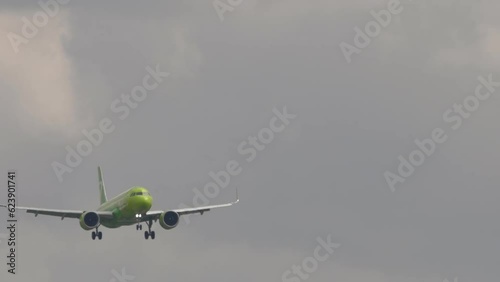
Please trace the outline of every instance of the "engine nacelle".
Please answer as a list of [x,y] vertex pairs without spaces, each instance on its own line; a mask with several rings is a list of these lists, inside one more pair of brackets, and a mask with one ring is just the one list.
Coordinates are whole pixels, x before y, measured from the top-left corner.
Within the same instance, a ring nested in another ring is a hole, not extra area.
[[85,230],[90,230],[96,228],[100,226],[100,219],[99,215],[95,212],[86,212],[82,214],[80,218],[80,226]]
[[171,211],[166,211],[168,212],[163,212],[160,216],[160,224],[163,228],[168,230],[174,228],[178,225],[180,216],[179,215],[177,212]]

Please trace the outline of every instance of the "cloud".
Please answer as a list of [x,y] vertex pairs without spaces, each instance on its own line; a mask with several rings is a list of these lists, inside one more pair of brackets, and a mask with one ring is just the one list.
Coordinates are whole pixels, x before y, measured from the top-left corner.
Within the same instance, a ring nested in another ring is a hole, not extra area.
[[[269,23],[268,21],[275,23],[278,18],[281,23],[294,24],[295,19],[309,17],[314,14],[322,14],[320,15],[341,13],[343,11],[350,11],[360,9],[369,11],[371,9],[384,8],[388,1],[384,0],[376,0],[368,2],[359,0],[342,2],[325,0],[315,1],[313,5],[310,2],[298,0],[287,0],[263,2],[255,0],[244,0],[241,5],[235,9],[234,18],[240,18],[249,24],[254,25],[257,17],[261,20],[265,20],[265,23]],[[242,14],[247,14],[247,18],[236,15],[240,10]]]
[[178,27],[173,29],[173,41],[175,45],[174,51],[170,59],[170,68],[174,71],[182,75],[194,75],[195,72],[197,72],[202,62],[202,55],[196,44],[190,42],[187,35],[188,31],[180,27]]
[[436,54],[434,58],[434,63],[439,64],[446,64],[458,67],[462,67],[468,65],[480,67],[490,66],[494,67],[500,65],[500,56],[497,51],[500,47],[500,29],[494,26],[486,25],[482,25],[478,28],[478,32],[481,36],[478,41],[471,45],[464,45],[457,42],[456,46],[448,48],[440,49]]
[[16,55],[7,35],[12,32],[22,36],[21,29],[23,25],[21,17],[31,18],[35,11],[23,10],[21,11],[0,13],[0,81],[8,86],[10,91],[7,92],[8,109],[17,119],[25,130],[37,133],[48,130],[62,132],[70,135],[76,119],[76,109],[72,83],[72,64],[65,52],[64,40],[70,38],[71,34],[67,21],[69,15],[68,11],[61,11],[54,18],[50,18],[47,25],[39,29],[38,33],[27,43],[19,45],[19,51]]

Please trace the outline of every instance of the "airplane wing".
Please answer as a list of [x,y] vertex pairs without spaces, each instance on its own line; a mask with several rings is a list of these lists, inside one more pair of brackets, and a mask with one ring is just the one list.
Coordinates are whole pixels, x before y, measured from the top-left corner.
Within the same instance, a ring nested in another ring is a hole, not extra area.
[[[44,215],[59,217],[61,217],[61,219],[68,218],[80,218],[81,215],[87,211],[73,210],[65,210],[51,209],[47,209],[27,207],[15,207],[16,210],[26,210],[27,213],[31,213],[36,215],[34,216],[38,216],[39,214]],[[112,219],[114,217],[113,216],[112,212],[106,211],[96,211],[97,214],[102,218]],[[6,208],[8,207],[4,205],[0,205],[0,207],[4,207]]]
[[[214,209],[233,206],[233,205],[238,203],[239,201],[238,191],[236,189],[236,199],[234,202],[223,204],[206,206],[190,208],[187,208],[171,210],[181,215],[200,213],[202,216],[204,212]],[[143,217],[142,221],[151,220],[149,219],[156,220],[157,220],[164,211],[151,211],[147,212],[145,217]]]

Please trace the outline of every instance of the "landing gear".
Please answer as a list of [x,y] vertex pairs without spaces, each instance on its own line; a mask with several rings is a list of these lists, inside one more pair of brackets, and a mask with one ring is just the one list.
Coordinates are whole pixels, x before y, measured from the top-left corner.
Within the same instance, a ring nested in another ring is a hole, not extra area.
[[150,220],[147,222],[148,230],[149,231],[145,231],[144,234],[145,239],[148,240],[150,236],[153,241],[155,238],[155,231],[151,231],[152,224],[153,224],[152,220]]
[[95,232],[94,230],[92,233],[92,238],[94,241],[97,237],[100,241],[102,238],[102,232],[99,232],[97,227]]
[[155,231],[150,231],[152,232],[145,231],[144,234],[146,240],[150,239],[149,238],[150,236],[153,241],[155,238]]
[[142,230],[142,225],[138,223],[136,226],[136,230]]

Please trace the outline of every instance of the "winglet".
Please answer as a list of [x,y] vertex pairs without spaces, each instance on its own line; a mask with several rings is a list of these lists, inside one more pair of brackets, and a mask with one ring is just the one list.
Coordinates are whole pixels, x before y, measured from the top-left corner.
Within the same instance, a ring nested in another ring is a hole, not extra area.
[[233,204],[239,203],[240,199],[239,200],[238,189],[237,187],[235,188],[236,192],[236,201],[232,203],[235,203]]

